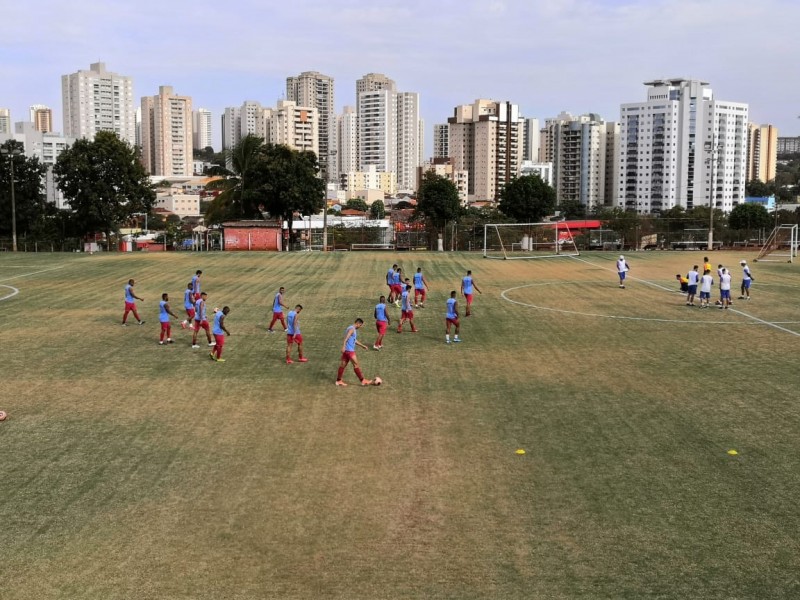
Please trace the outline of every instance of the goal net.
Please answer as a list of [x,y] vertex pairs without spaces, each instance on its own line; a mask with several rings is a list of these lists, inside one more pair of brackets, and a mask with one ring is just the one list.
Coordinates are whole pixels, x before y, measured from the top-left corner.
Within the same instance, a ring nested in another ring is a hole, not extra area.
[[758,261],[780,261],[793,262],[794,258],[797,257],[799,240],[798,239],[798,225],[780,225],[775,227],[760,251],[756,259]]
[[561,222],[501,224],[485,224],[484,229],[484,257],[496,259],[511,259],[540,258],[562,256],[578,256],[579,252],[567,223]]

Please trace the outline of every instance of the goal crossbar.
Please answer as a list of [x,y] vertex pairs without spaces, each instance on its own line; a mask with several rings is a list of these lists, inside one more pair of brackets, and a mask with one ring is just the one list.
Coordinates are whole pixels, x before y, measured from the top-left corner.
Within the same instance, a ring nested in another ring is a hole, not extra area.
[[559,222],[521,223],[490,223],[484,225],[484,258],[503,259],[525,259],[570,256],[579,256],[579,252],[567,222]]
[[792,225],[780,225],[774,228],[772,232],[762,247],[756,259],[758,261],[767,262],[771,261],[792,262],[797,256],[800,239],[798,239],[798,224]]

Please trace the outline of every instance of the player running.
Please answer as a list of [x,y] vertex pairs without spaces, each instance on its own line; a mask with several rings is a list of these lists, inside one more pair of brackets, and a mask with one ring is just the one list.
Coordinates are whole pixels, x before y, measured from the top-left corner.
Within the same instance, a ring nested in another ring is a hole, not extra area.
[[184,308],[188,317],[181,322],[181,327],[185,330],[187,326],[191,326],[194,319],[195,310],[194,312],[194,286],[192,282],[188,282],[187,288],[184,292]]
[[286,331],[287,327],[283,312],[283,308],[289,308],[283,302],[283,295],[285,292],[285,287],[280,287],[278,293],[276,293],[273,303],[272,312],[273,312],[272,319],[267,330],[269,334],[274,333],[273,327],[276,322],[280,321],[283,327],[284,331]]
[[229,336],[231,335],[224,322],[230,311],[230,307],[226,306],[221,310],[219,310],[215,313],[213,323],[212,330],[215,342],[209,357],[217,362],[226,362],[222,357],[222,353],[225,342],[225,333]]
[[466,276],[462,279],[461,288],[461,294],[466,298],[466,317],[471,316],[471,307],[473,299],[474,289],[483,294],[475,283],[472,276],[471,270],[468,270]]
[[393,274],[392,283],[392,293],[394,297],[394,302],[395,306],[399,308],[401,305],[401,298],[402,292],[404,288],[402,281],[402,267],[396,267]]
[[386,310],[386,298],[382,294],[379,299],[379,303],[375,307],[374,314],[378,336],[373,347],[374,350],[381,350],[384,336],[390,323],[390,319]]
[[291,356],[291,352],[293,344],[297,344],[298,354],[298,362],[304,363],[309,361],[303,354],[303,338],[300,330],[299,315],[303,308],[299,303],[293,310],[288,313],[287,318],[287,333],[286,364],[292,364]]
[[357,332],[363,325],[363,319],[357,318],[354,323],[347,328],[345,332],[345,336],[342,347],[342,353],[335,386],[344,386],[348,385],[342,379],[347,363],[352,363],[356,375],[359,379],[363,387],[372,384],[372,380],[367,379],[363,376],[356,354],[356,345],[368,350],[366,345],[357,340]]
[[389,303],[394,303],[394,298],[393,289],[395,272],[398,267],[398,264],[393,264],[389,271],[387,271],[386,278],[386,283],[389,289],[388,300]]
[[197,270],[194,276],[192,277],[191,282],[193,294],[193,302],[199,300],[201,296],[201,287],[200,278],[202,274],[202,270]]
[[197,349],[201,347],[197,344],[197,337],[198,333],[201,328],[205,330],[208,343],[208,346],[213,346],[217,343],[212,340],[209,324],[206,313],[206,306],[207,292],[201,292],[201,297],[195,303],[195,310],[193,330],[192,347],[193,349]]
[[446,344],[451,344],[450,336],[451,326],[455,326],[455,334],[453,342],[457,343],[461,341],[459,337],[459,330],[460,326],[456,294],[458,293],[455,290],[451,291],[450,297],[446,302]]
[[430,290],[428,284],[422,273],[422,269],[420,266],[414,276],[414,304],[416,308],[424,308],[424,303],[426,299],[426,290]]
[[127,326],[128,313],[132,312],[139,325],[143,325],[144,321],[140,319],[136,307],[135,300],[145,301],[144,299],[136,295],[134,291],[135,280],[130,278],[124,288],[125,302],[124,314],[122,321],[122,326]]
[[179,318],[172,311],[169,304],[168,293],[163,293],[161,301],[159,303],[159,311],[160,309],[159,319],[161,327],[160,330],[160,339],[159,344],[164,345],[165,341],[169,344],[173,343],[171,336],[171,328],[170,317]]
[[411,326],[411,332],[414,333],[418,332],[414,322],[414,315],[413,310],[414,306],[411,297],[411,291],[412,287],[407,278],[405,288],[401,295],[401,318],[397,329],[397,333],[402,333],[404,323],[409,322]]

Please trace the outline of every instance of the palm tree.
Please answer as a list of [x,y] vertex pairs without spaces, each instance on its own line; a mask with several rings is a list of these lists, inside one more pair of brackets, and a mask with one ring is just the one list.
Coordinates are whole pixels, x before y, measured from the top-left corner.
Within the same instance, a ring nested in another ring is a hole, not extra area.
[[223,178],[210,182],[205,188],[209,190],[221,190],[220,194],[214,199],[206,212],[207,222],[212,223],[218,223],[228,218],[243,218],[252,216],[256,213],[258,204],[255,200],[254,190],[248,188],[248,174],[259,161],[264,144],[263,138],[250,134],[241,139],[234,148],[225,151],[226,165],[226,173]]

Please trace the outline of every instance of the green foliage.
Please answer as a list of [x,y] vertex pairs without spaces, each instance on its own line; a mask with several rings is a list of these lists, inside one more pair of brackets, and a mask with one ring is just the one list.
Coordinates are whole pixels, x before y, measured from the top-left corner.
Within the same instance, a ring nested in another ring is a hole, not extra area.
[[444,177],[438,175],[431,171],[427,171],[424,175],[418,191],[417,204],[416,210],[418,215],[422,215],[430,219],[436,228],[442,228],[447,221],[454,220],[460,215],[461,209],[458,191],[454,183]]
[[576,199],[562,199],[557,207],[562,217],[566,219],[584,219],[586,216],[586,206]]
[[345,208],[349,209],[356,210],[363,212],[368,212],[369,208],[366,201],[361,198],[354,198],[347,201]]
[[759,180],[751,180],[746,182],[746,197],[767,197],[773,195],[775,192],[774,186],[763,182]]
[[376,200],[370,207],[370,215],[372,219],[383,219],[385,216],[385,206],[382,200]]
[[554,189],[541,179],[537,174],[516,178],[504,187],[500,194],[500,200],[499,207],[500,211],[519,222],[539,222],[547,215],[552,213],[556,205],[556,194]]
[[10,151],[17,151],[21,154],[13,155],[0,153],[0,235],[10,235],[12,229],[11,188],[11,164],[13,160],[14,178],[14,196],[18,237],[29,233],[41,233],[46,217],[54,215],[55,207],[45,201],[43,181],[47,168],[35,157],[28,157],[22,154],[23,146],[14,140],[6,140],[1,147]]
[[771,227],[772,223],[772,219],[765,207],[760,204],[748,203],[740,204],[733,208],[728,218],[729,228],[737,230],[746,230],[766,228]]
[[134,149],[111,132],[98,132],[94,140],[80,139],[60,155],[54,169],[58,185],[82,226],[82,234],[103,231],[110,244],[111,233],[118,229],[119,224],[129,218],[135,213],[149,213],[156,199],[156,195],[151,185],[147,174]]

